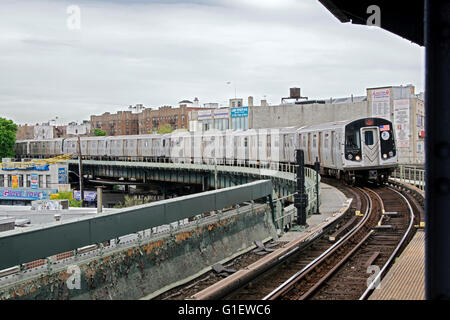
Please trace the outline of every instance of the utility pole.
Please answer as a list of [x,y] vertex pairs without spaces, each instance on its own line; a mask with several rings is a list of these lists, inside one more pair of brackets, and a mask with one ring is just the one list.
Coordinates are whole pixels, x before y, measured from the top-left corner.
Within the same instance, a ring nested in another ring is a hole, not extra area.
[[78,147],[79,165],[79,176],[80,192],[80,196],[81,202],[82,200],[81,206],[84,207],[84,193],[83,182],[82,163],[81,146],[81,142],[79,134],[78,136]]

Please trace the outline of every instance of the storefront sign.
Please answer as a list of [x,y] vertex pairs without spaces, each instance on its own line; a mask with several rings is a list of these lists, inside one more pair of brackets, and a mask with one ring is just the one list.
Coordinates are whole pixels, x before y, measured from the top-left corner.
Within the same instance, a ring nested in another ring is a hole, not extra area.
[[20,189],[4,188],[0,188],[0,199],[19,200],[32,200],[49,199],[51,194],[57,192],[57,190],[49,189],[38,189],[34,190],[28,189]]

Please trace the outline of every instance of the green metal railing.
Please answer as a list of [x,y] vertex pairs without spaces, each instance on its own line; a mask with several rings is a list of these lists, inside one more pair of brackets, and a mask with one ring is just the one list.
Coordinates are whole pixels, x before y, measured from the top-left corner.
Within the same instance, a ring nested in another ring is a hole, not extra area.
[[425,171],[423,166],[410,165],[399,165],[393,173],[392,173],[390,178],[394,180],[413,185],[417,187],[422,190],[425,190]]
[[273,189],[272,182],[268,180],[261,180],[242,185],[165,200],[125,209],[109,214],[92,216],[66,222],[62,221],[35,227],[30,227],[23,230],[4,231],[0,235],[0,270],[6,268],[72,250],[89,245],[103,242],[140,231],[168,224],[214,211],[263,198],[271,199]]

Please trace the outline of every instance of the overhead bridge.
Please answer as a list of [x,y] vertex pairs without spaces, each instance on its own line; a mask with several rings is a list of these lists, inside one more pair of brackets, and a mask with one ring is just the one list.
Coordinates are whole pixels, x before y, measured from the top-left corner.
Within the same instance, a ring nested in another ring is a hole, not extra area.
[[[295,185],[295,166],[287,167],[282,171],[257,168],[188,164],[126,162],[84,160],[83,172],[94,177],[113,178],[133,178],[144,181],[152,180],[200,183],[217,186],[216,190],[178,197],[120,210],[114,213],[104,214],[0,233],[0,299],[137,299],[145,296],[150,297],[187,281],[210,269],[215,263],[223,263],[237,255],[252,249],[255,241],[267,241],[274,238],[295,220],[296,211],[293,205],[283,207],[286,200],[293,197]],[[315,201],[314,188],[315,171],[305,168],[306,188],[310,194],[309,199]],[[31,261],[43,261],[39,267],[30,268]],[[316,206],[312,201],[308,206],[311,213]],[[70,161],[70,166],[77,166],[77,161]]]

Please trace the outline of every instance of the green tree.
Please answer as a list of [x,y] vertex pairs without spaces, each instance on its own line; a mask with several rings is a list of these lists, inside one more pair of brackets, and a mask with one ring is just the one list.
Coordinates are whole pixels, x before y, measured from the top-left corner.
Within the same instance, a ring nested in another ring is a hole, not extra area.
[[12,120],[8,120],[0,117],[0,158],[9,157],[14,157],[15,154],[14,149],[16,138],[16,134],[18,127]]
[[106,131],[99,129],[94,129],[94,135],[97,136],[106,136]]
[[164,134],[171,133],[173,130],[172,126],[169,124],[165,124],[160,126],[159,127],[157,131],[158,134]]

